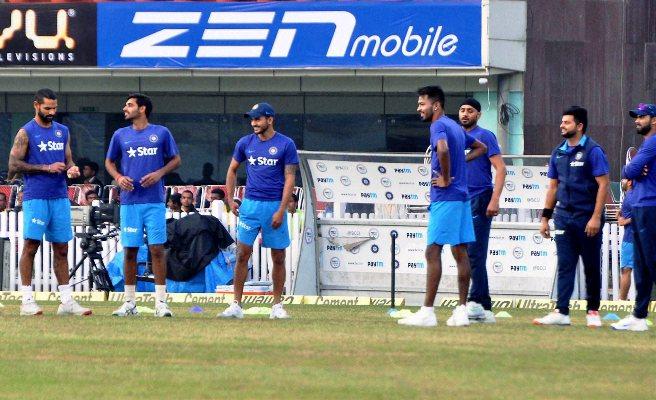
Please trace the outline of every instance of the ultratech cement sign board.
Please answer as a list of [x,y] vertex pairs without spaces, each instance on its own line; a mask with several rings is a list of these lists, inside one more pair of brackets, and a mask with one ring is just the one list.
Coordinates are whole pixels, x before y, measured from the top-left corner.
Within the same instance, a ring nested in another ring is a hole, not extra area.
[[31,66],[97,66],[96,47],[96,20],[97,12],[95,4],[1,4],[0,9],[0,67]]
[[143,2],[98,3],[98,66],[109,68],[217,68],[225,69],[304,68],[473,68],[481,66],[482,6],[480,0],[447,0],[380,2],[367,1],[349,2],[279,2],[257,3]]

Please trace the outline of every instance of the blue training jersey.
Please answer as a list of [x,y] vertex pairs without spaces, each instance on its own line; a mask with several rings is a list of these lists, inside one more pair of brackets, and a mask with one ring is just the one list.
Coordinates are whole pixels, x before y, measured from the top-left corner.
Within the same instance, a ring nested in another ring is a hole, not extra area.
[[121,159],[121,174],[132,178],[134,187],[133,191],[121,191],[121,205],[164,202],[164,184],[162,180],[149,187],[143,187],[140,183],[142,177],[163,167],[168,160],[178,154],[178,149],[171,133],[165,126],[150,124],[143,130],[136,130],[131,126],[118,129],[113,135],[109,147],[106,158],[114,162]]
[[[46,165],[58,162],[66,163],[65,151],[69,138],[69,132],[68,127],[53,121],[50,127],[46,128],[42,127],[33,119],[22,127],[27,133],[29,143],[25,162],[34,165]],[[40,199],[50,199],[67,198],[66,170],[57,174],[45,172],[28,173],[24,174],[24,187],[23,200]]]
[[[624,198],[622,202],[620,212],[622,217],[626,219],[631,219],[633,214],[632,210],[635,202],[636,196],[636,192],[633,188],[625,193]],[[633,224],[631,223],[624,226],[624,230],[623,241],[633,243]]]
[[486,155],[478,157],[467,163],[467,177],[469,196],[474,197],[488,190],[492,190],[493,186],[490,157],[501,154],[496,136],[490,131],[478,126],[468,132],[473,138],[478,140],[487,146],[487,151]]
[[430,143],[432,151],[431,161],[432,173],[432,178],[441,174],[441,170],[437,152],[437,142],[442,139],[446,140],[449,148],[451,183],[448,187],[444,188],[433,186],[431,184],[431,202],[442,201],[465,201],[469,199],[467,184],[467,178],[465,153],[465,149],[471,146],[475,140],[472,136],[466,133],[463,128],[454,121],[446,116],[442,116],[437,120],[431,123],[430,130]]
[[246,168],[247,178],[245,198],[253,200],[268,201],[281,200],[284,186],[284,170],[286,165],[297,165],[299,161],[296,147],[292,139],[276,131],[269,140],[263,141],[254,133],[243,137],[237,142],[233,154],[233,159],[240,163],[247,161]]
[[[640,148],[629,164],[624,167],[623,172],[623,177],[633,180],[633,185],[636,196],[634,207],[656,206],[656,136],[651,136],[645,140]],[[645,177],[643,170],[646,165],[648,171]]]

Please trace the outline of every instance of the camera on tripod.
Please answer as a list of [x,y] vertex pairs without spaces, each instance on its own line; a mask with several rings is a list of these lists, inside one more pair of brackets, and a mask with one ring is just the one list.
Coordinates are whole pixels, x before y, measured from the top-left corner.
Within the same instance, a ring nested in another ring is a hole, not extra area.
[[88,276],[74,285],[88,279],[92,290],[94,286],[97,290],[107,292],[115,290],[105,266],[102,256],[102,242],[115,237],[119,235],[120,215],[120,208],[118,204],[97,204],[90,206],[71,206],[71,224],[74,226],[80,226],[84,228],[84,232],[76,232],[75,236],[80,239],[80,247],[83,252],[83,257],[70,272],[71,279],[87,259],[90,261],[89,266]]

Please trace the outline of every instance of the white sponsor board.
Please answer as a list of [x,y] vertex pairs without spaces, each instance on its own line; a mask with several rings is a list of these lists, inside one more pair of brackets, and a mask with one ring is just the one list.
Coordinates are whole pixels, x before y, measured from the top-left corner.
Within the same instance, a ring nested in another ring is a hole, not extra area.
[[321,160],[308,160],[318,201],[328,202],[369,203],[396,204],[408,204],[413,205],[428,204],[430,200],[430,166],[422,164],[361,162]]
[[500,208],[535,209],[540,209],[544,208],[546,192],[548,188],[547,167],[532,167],[506,166],[507,171],[506,178],[500,201]]
[[[318,201],[325,202],[390,204],[422,205],[430,203],[430,188],[431,170],[430,165],[415,163],[387,163],[323,160],[308,160]],[[547,167],[535,167],[507,166],[507,175],[500,202],[500,208],[543,209],[548,184]]]
[[[321,267],[322,271],[378,273],[390,274],[391,268],[391,232],[395,230],[398,234],[395,247],[396,271],[400,274],[426,274],[426,262],[424,254],[426,246],[426,226],[402,226],[322,225],[320,229],[321,234],[319,245]],[[492,281],[495,277],[512,277],[533,278],[549,280],[553,278],[556,267],[556,258],[555,241],[548,239],[543,239],[538,232],[529,230],[491,229],[487,261],[488,275]],[[443,275],[457,276],[456,263],[452,256],[449,246],[445,246],[442,255]],[[346,249],[357,243],[361,243],[350,250]]]

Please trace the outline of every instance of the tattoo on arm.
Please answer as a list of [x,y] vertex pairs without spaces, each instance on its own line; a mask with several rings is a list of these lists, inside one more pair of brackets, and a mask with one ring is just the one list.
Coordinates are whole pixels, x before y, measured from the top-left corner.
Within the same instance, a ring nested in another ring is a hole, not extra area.
[[294,164],[289,164],[285,166],[285,168],[284,172],[285,176],[290,175],[294,176],[295,177],[297,169],[298,169],[298,165]]
[[41,165],[36,165],[25,162],[24,160],[27,155],[29,140],[26,132],[24,129],[20,129],[17,134],[14,140],[14,143],[10,152],[8,169],[9,171],[8,178],[11,179],[17,174],[26,173],[42,172],[45,166]]

